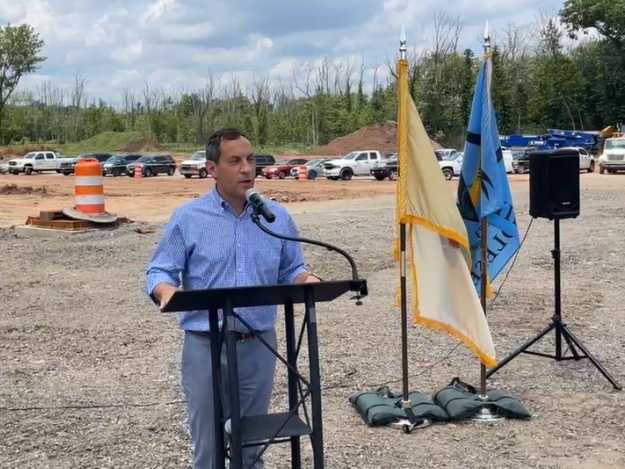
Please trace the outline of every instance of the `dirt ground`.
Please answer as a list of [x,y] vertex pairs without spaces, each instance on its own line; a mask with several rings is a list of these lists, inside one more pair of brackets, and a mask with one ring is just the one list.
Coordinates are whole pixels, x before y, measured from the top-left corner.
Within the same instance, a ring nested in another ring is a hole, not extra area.
[[[164,177],[141,181],[107,179],[108,206],[155,229],[154,233],[140,235],[129,224],[114,232],[84,234],[67,239],[18,239],[11,228],[0,229],[0,249],[3,253],[0,280],[0,469],[188,468],[190,454],[185,411],[179,384],[180,336],[174,317],[158,313],[142,292],[145,267],[171,207],[209,187],[211,182]],[[532,414],[531,421],[507,421],[493,428],[475,423],[436,424],[407,436],[389,428],[368,428],[348,403],[348,396],[391,380],[393,389],[400,389],[400,318],[393,302],[398,270],[392,259],[394,183],[358,180],[343,183],[259,181],[259,190],[281,197],[308,200],[287,204],[303,235],[333,243],[354,255],[362,276],[368,280],[370,295],[359,308],[346,297],[318,307],[326,468],[397,469],[409,468],[500,469],[611,469],[625,467],[625,394],[615,391],[587,360],[560,362],[524,354],[492,377],[490,384],[520,399]],[[625,250],[625,177],[582,174],[582,216],[562,222],[563,315],[571,328],[616,379],[625,384],[622,254]],[[499,360],[540,330],[552,315],[552,225],[536,219],[496,302],[489,309],[489,320]],[[474,356],[447,335],[422,327],[409,328],[410,387],[429,396],[457,376],[477,386],[480,371]],[[0,195],[0,211],[5,225],[23,221],[27,214],[71,202],[71,178],[52,176],[0,178],[0,188],[12,182],[21,187],[46,187],[46,194]],[[343,259],[317,247],[303,248],[311,269],[328,279],[349,278],[349,269]],[[521,235],[529,224],[527,179],[514,176],[511,183]],[[289,446],[279,444],[267,452],[266,469],[290,468]],[[272,408],[280,411],[286,406],[284,368],[278,365]],[[551,336],[535,347],[547,353],[554,348]],[[304,467],[312,467],[308,445],[304,443]],[[323,195],[353,199],[320,201]],[[505,278],[504,273],[495,282],[496,289]]]
[[[137,179],[125,177],[108,177],[104,178],[107,211],[133,219],[151,222],[165,221],[175,206],[212,188],[214,182],[209,178],[201,180],[196,178],[184,179],[177,175],[172,177],[164,176]],[[28,215],[36,215],[42,210],[53,210],[68,206],[73,206],[73,190],[74,178],[51,173],[47,174],[26,176],[0,175],[0,226],[10,226],[24,223]],[[255,185],[262,194],[284,203],[305,202],[314,202],[332,200],[357,199],[395,193],[395,183],[389,180],[377,181],[370,177],[354,179],[350,181],[329,181],[323,178],[312,181],[301,182],[291,178],[280,180],[268,180],[258,177]],[[512,184],[519,182],[524,184],[528,176],[520,175],[510,175]]]

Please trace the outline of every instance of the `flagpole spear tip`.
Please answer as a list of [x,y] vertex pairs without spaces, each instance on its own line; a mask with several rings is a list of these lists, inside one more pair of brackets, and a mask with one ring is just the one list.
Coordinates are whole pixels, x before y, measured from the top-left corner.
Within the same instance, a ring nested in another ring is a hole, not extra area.
[[483,36],[484,41],[483,46],[485,55],[490,53],[491,49],[491,39],[489,29],[489,23],[487,19],[486,21]]
[[402,24],[400,35],[400,44],[399,49],[400,55],[400,59],[405,60],[406,58],[407,53],[406,38],[404,25]]

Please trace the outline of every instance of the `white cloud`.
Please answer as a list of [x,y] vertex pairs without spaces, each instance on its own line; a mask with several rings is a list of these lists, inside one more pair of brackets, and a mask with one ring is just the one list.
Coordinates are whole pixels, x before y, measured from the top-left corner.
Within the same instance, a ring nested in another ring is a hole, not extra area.
[[[378,65],[377,80],[383,83],[388,72],[385,62],[396,55],[401,25],[405,26],[408,45],[419,50],[433,43],[435,35],[432,17],[438,11],[445,9],[450,17],[459,17],[464,25],[459,44],[460,48],[470,47],[477,52],[481,49],[477,40],[487,19],[493,29],[502,28],[511,21],[521,25],[534,20],[539,8],[557,12],[562,2],[553,0],[538,3],[534,0],[518,0],[514,2],[497,2],[493,0],[425,1],[403,0],[319,0],[315,2],[300,0],[214,0],[209,3],[199,0],[137,0],[130,2],[119,0],[0,0],[0,23],[29,23],[40,33],[46,44],[43,54],[48,58],[37,74],[24,77],[19,89],[32,89],[46,79],[58,86],[70,86],[77,71],[88,78],[88,95],[118,102],[122,88],[135,88],[139,94],[147,81],[153,87],[190,89],[202,86],[209,74],[224,83],[231,83],[233,75],[244,85],[252,85],[253,79],[269,75],[273,80],[292,81],[294,72],[301,75],[307,67],[325,58],[352,62],[355,75],[359,73],[362,58],[368,66]],[[369,88],[373,82],[374,71],[369,67],[365,72]]]

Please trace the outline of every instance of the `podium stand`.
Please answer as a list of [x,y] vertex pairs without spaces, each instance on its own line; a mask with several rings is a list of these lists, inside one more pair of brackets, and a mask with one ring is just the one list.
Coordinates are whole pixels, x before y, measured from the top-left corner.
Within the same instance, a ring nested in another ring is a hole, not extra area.
[[[324,469],[322,417],[316,310],[316,302],[329,302],[348,292],[355,292],[355,298],[360,299],[368,294],[366,279],[299,284],[207,289],[176,292],[163,310],[167,313],[185,311],[208,311],[210,332],[213,382],[217,469],[226,469],[226,458],[230,459],[229,469],[252,469],[243,466],[242,451],[243,447],[262,446],[257,461],[270,444],[291,442],[292,469],[301,469],[301,454],[300,437],[309,436],[312,444],[314,469]],[[238,321],[253,333],[250,327],[233,309],[238,308],[283,304],[285,317],[286,359],[259,336],[247,340],[260,340],[287,367],[289,412],[242,417],[240,413],[239,387],[234,322]],[[231,391],[227,420],[224,416],[220,390],[220,361],[222,340],[225,340],[228,366],[228,378]],[[297,360],[305,329],[307,333],[310,376],[308,380],[297,371]],[[305,304],[305,314],[299,337],[296,342],[294,318],[294,304]],[[308,417],[306,401],[310,395],[311,421]],[[304,420],[301,419],[298,410],[303,407]],[[225,326],[219,330],[222,319]]]

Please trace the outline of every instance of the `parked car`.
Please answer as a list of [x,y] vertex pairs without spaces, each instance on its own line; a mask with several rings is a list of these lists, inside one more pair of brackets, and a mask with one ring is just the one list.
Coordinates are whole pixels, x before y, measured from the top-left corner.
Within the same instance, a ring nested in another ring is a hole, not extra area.
[[128,164],[136,161],[144,155],[138,154],[120,154],[113,156],[103,164],[103,176],[111,175],[114,177],[124,175],[126,174],[127,166]]
[[179,171],[181,175],[188,179],[195,175],[202,179],[208,177],[208,172],[206,166],[206,150],[201,150],[194,153],[190,159],[183,160],[180,165]]
[[256,168],[256,177],[261,176],[264,168],[272,166],[276,164],[276,161],[273,155],[266,153],[255,153],[254,157]]
[[65,162],[69,162],[73,160],[73,158],[66,158],[61,156],[60,153],[53,151],[35,151],[28,153],[22,157],[9,160],[8,165],[8,171],[10,174],[17,175],[21,173],[28,175],[35,173],[35,174],[48,171],[54,171],[60,174],[60,165]]
[[[305,165],[307,173],[307,179],[312,180],[318,176],[323,173],[323,163],[331,158],[320,158],[308,161]],[[291,169],[290,176],[295,178],[299,178],[300,166],[296,166]]]
[[381,181],[385,180],[387,178],[394,181],[398,180],[398,163],[397,154],[393,154],[395,155],[385,160],[373,167],[371,174],[376,180]]
[[273,165],[262,168],[261,173],[265,178],[270,179],[277,177],[280,179],[284,179],[286,176],[290,175],[290,171],[294,166],[305,165],[308,161],[307,159],[299,158],[293,159],[287,159],[281,160],[274,164]]
[[461,172],[462,162],[463,156],[463,152],[454,151],[454,153],[447,156],[447,158],[443,155],[436,153],[439,165],[444,176],[446,180],[451,180],[455,176],[459,177]]
[[576,148],[566,148],[569,149],[573,149],[579,151],[580,161],[580,165],[579,169],[583,171],[592,172],[596,171],[595,170],[596,163],[595,159],[586,149],[582,148],[574,147]]
[[451,160],[455,158],[455,155],[459,152],[455,149],[436,149],[438,150],[434,150],[436,155],[439,160],[439,161],[444,160]]
[[324,168],[323,175],[330,180],[350,180],[355,176],[370,176],[372,169],[383,161],[382,154],[376,150],[359,150],[348,153],[342,157],[329,160],[324,163]]
[[109,159],[113,156],[108,153],[88,153],[77,156],[73,161],[66,162],[62,162],[60,166],[60,172],[66,176],[74,174],[74,168],[76,164],[80,159],[89,158],[93,158],[97,159],[100,163],[102,165]]
[[147,177],[156,176],[160,174],[166,174],[172,177],[175,173],[177,168],[175,161],[171,155],[145,155],[134,162],[127,165],[126,170],[126,174],[130,177],[134,177],[135,173],[135,168],[138,164],[141,168],[141,172],[142,176]]

